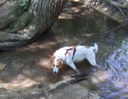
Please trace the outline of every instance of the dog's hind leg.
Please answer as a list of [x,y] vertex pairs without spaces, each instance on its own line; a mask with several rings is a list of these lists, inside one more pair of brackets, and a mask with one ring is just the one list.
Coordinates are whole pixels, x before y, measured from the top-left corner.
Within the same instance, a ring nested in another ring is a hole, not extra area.
[[95,53],[91,53],[93,54],[87,56],[86,58],[92,66],[97,66],[96,60]]

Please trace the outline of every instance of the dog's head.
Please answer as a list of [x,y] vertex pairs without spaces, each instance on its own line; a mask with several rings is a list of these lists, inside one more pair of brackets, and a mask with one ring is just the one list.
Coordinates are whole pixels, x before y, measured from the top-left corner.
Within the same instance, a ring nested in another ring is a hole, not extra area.
[[50,59],[50,63],[52,64],[53,69],[53,73],[58,73],[60,68],[61,68],[63,64],[63,60],[58,58],[54,56],[53,55]]

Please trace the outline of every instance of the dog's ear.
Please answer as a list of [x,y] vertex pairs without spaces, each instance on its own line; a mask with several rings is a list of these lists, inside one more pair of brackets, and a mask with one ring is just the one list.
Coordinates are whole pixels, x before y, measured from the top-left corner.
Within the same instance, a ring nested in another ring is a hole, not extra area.
[[62,66],[63,64],[63,60],[62,59],[58,59],[57,62],[59,66]]
[[52,55],[49,60],[50,63],[53,64],[53,62],[55,58],[55,57],[56,56]]

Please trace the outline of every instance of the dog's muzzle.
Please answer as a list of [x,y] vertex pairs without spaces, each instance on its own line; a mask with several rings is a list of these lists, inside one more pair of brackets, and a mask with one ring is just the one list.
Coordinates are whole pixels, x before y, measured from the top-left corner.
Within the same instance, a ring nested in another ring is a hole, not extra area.
[[59,67],[55,66],[53,68],[53,73],[58,73],[59,71]]

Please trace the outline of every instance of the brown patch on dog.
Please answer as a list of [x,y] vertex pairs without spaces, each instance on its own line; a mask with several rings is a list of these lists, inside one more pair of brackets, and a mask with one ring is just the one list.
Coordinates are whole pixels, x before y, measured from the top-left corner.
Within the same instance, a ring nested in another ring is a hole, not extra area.
[[[49,60],[50,64],[53,66],[54,61],[55,57],[56,56],[52,55]],[[56,65],[60,67],[62,67],[63,63],[62,59],[58,59],[57,62],[57,64]]]
[[63,63],[64,62],[60,59],[58,59],[57,62],[57,66],[62,67]]
[[52,64],[52,66],[55,58],[55,57],[56,56],[52,55],[49,60],[50,64]]

